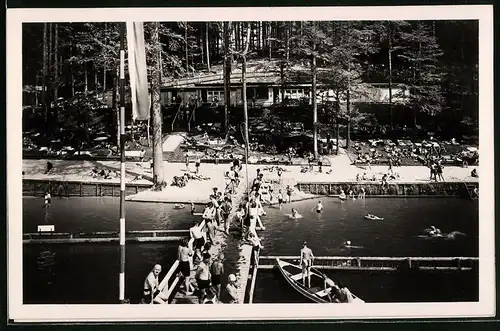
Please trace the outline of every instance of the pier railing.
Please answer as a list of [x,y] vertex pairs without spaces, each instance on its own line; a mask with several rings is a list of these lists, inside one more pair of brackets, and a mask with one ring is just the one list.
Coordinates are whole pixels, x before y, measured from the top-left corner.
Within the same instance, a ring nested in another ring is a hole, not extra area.
[[[171,283],[170,280],[174,275],[178,269],[179,263],[178,258],[170,268],[166,275],[160,283],[158,287],[158,290],[164,293],[164,294],[167,299],[165,303],[168,303],[168,300],[172,294],[180,280],[180,277],[175,277]],[[192,237],[187,244],[191,249],[195,240]],[[203,220],[199,226],[204,234],[205,235],[203,231],[205,227],[205,221]]]
[[[111,242],[119,240],[119,232],[107,231],[102,232],[90,232],[86,233],[82,232],[75,233],[63,232],[47,232],[25,233],[23,235],[23,243],[72,243],[95,242]],[[178,241],[185,237],[189,234],[189,230],[138,230],[134,231],[126,231],[126,240],[133,241]]]
[[[394,271],[409,268],[417,268],[420,270],[459,270],[464,271],[471,270],[477,266],[479,259],[474,257],[355,257],[333,256],[322,256],[314,258],[314,266],[318,269],[347,270]],[[295,260],[298,262],[301,256],[261,256],[259,259],[259,269],[270,269],[274,267],[274,261],[277,257],[282,260]]]

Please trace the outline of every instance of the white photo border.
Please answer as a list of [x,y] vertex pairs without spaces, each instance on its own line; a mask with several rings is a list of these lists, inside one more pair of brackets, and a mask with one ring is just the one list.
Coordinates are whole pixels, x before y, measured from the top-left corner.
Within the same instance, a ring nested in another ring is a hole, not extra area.
[[[8,318],[17,322],[85,322],[132,321],[136,322],[165,321],[195,321],[308,320],[342,319],[437,318],[494,317],[496,288],[495,279],[494,183],[493,64],[493,5],[459,5],[453,6],[342,7],[329,7],[197,8],[100,8],[78,9],[7,9],[7,176],[8,308]],[[82,22],[82,20],[99,22],[136,21],[240,21],[371,20],[479,20],[479,103],[480,176],[479,225],[479,301],[471,303],[370,303],[363,305],[336,305],[334,310],[330,305],[304,304],[273,304],[227,305],[222,309],[217,305],[208,305],[198,309],[186,305],[23,305],[22,240],[22,152],[21,144],[22,138],[22,24],[40,22]]]

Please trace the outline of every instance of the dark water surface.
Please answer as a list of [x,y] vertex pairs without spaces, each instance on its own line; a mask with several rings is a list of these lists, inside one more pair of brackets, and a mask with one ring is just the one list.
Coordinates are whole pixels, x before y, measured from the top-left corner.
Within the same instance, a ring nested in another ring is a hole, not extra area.
[[[285,205],[282,211],[274,207],[266,208],[267,216],[263,218],[266,228],[261,234],[265,248],[262,255],[298,255],[302,241],[306,239],[316,255],[395,256],[478,256],[478,202],[460,199],[386,198],[340,202],[335,198],[322,199],[325,208],[321,216],[312,210],[318,200],[311,200]],[[24,303],[115,303],[118,296],[119,246],[110,244],[51,245],[24,245],[23,265]],[[332,277],[339,279],[367,302],[412,301],[478,301],[478,277],[471,273],[429,273],[407,276],[398,274],[367,272],[335,272]],[[114,198],[74,198],[54,199],[51,207],[46,213],[41,199],[23,198],[23,232],[35,232],[37,224],[54,224],[57,232],[118,231],[119,200]],[[176,258],[176,243],[143,243],[126,245],[126,296],[135,302],[140,298],[144,279],[155,263],[163,264],[162,277]],[[169,204],[127,202],[127,230],[169,229],[188,229],[193,219],[188,210],[176,210]],[[259,270],[253,302],[306,302],[300,295],[296,294],[276,271]],[[461,231],[467,235],[454,241],[420,239],[416,236],[429,225],[434,225],[444,232]],[[340,246],[345,239],[362,248],[349,251],[342,250]],[[287,218],[292,206],[305,217],[298,220]],[[363,217],[367,212],[386,218],[382,221],[368,221]],[[234,269],[237,252],[226,252],[230,268]]]

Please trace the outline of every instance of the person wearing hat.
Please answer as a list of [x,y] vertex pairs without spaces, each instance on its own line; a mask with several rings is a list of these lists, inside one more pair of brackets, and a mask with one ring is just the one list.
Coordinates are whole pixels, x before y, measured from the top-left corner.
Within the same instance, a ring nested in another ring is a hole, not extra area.
[[195,274],[195,278],[199,289],[199,302],[202,303],[206,295],[206,291],[210,286],[210,278],[211,278],[209,265],[210,261],[210,253],[204,253],[202,262],[198,266]]
[[211,273],[211,278],[212,286],[216,287],[217,291],[216,290],[216,295],[217,299],[220,299],[221,289],[221,276],[223,275],[224,271],[224,266],[222,261],[224,260],[224,255],[222,252],[218,257],[212,264],[210,269]]
[[237,279],[235,275],[234,274],[230,274],[228,277],[228,283],[226,287],[226,290],[229,295],[230,299],[229,303],[239,303],[238,300],[238,295],[237,291],[238,287],[236,283]]
[[303,286],[306,287],[305,278],[307,275],[308,282],[308,286],[310,289],[311,285],[310,269],[312,265],[314,257],[312,250],[307,246],[307,241],[303,241],[303,246],[300,253],[300,264],[302,267],[302,278]]

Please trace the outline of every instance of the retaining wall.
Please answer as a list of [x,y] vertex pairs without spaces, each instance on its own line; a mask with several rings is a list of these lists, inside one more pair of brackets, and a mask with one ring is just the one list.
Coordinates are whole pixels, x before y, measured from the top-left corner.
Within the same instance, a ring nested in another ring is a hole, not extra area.
[[398,196],[411,197],[409,196],[462,197],[469,197],[466,186],[469,186],[469,189],[480,186],[477,182],[449,182],[415,183],[390,183],[384,187],[378,182],[369,183],[363,182],[344,182],[326,183],[322,182],[314,183],[298,182],[295,187],[302,192],[320,195],[339,195],[342,188],[346,194],[351,190],[356,194],[360,193],[361,187],[365,188],[366,196],[386,196],[391,197]]
[[[68,197],[72,196],[81,197],[96,197],[107,196],[120,197],[120,183],[91,182],[71,181],[46,180],[36,179],[23,179],[23,196],[43,196],[46,192],[50,192],[52,196],[64,196]],[[127,183],[125,193],[127,195],[132,195],[151,188],[150,184]]]

